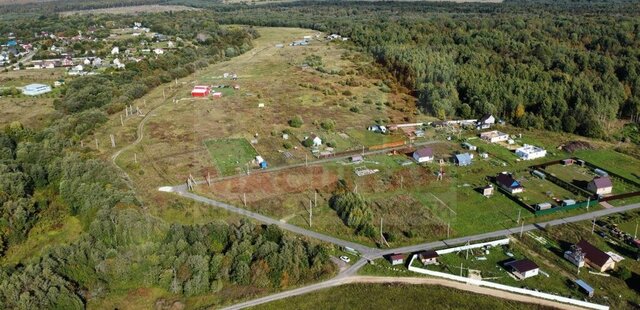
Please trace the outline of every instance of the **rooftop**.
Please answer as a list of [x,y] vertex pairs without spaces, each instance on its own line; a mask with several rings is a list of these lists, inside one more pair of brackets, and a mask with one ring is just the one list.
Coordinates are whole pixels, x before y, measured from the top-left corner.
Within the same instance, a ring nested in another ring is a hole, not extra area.
[[537,264],[528,259],[521,259],[523,260],[519,260],[508,263],[507,265],[519,272],[522,273],[537,269],[539,268]]
[[610,178],[606,176],[602,176],[604,177],[597,177],[592,180],[592,181],[596,187],[597,188],[604,188],[613,187],[612,182]]
[[585,259],[586,258],[593,263],[599,266],[603,266],[611,257],[607,254],[594,246],[585,240],[583,239],[575,245],[580,248],[585,255]]
[[433,149],[429,147],[424,147],[426,148],[419,149],[414,152],[414,154],[416,154],[420,157],[432,157],[433,155]]

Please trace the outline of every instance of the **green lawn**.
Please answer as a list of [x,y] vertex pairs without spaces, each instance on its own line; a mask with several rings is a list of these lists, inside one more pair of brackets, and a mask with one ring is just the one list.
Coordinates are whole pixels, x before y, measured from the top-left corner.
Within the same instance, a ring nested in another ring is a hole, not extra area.
[[372,132],[365,129],[348,129],[346,132],[349,136],[357,140],[362,145],[367,147],[376,146],[384,144],[393,142],[402,141],[406,139],[404,135],[400,134],[393,134],[387,135],[379,133]]
[[584,197],[576,195],[557,185],[552,182],[538,178],[529,174],[521,173],[522,184],[525,188],[525,192],[517,195],[523,198],[526,203],[532,206],[539,203],[548,202],[553,204],[557,204],[557,200],[572,199],[580,202]]
[[246,170],[248,164],[250,169],[255,167],[251,167],[251,162],[258,154],[246,139],[240,138],[238,139],[231,139],[209,140],[205,141],[204,143],[211,157],[212,161],[215,165],[220,175],[234,175]]
[[479,309],[544,309],[539,306],[500,299],[439,286],[419,285],[384,284],[352,284],[328,289],[304,295],[281,300],[254,307],[254,309],[341,309],[400,309],[468,309],[472,308]]
[[587,161],[603,168],[608,171],[615,173],[636,182],[640,182],[640,160],[618,152],[612,149],[601,149],[597,150],[587,150],[577,151],[574,155]]

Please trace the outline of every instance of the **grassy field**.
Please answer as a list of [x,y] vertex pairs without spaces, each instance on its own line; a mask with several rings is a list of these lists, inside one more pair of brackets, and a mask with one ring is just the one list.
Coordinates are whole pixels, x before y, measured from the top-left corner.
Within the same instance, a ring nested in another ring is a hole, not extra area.
[[222,176],[238,174],[247,169],[249,164],[252,169],[254,165],[252,162],[255,158],[258,155],[249,142],[245,139],[224,139],[222,140],[208,140],[204,142],[213,162],[217,168],[218,175]]
[[372,305],[380,309],[414,309],[418,308],[455,309],[467,309],[471,308],[482,309],[543,309],[538,306],[499,299],[444,287],[423,285],[377,284],[352,284],[339,287],[327,289],[301,296],[294,297],[258,306],[252,309],[282,309],[286,308],[305,309],[316,309],[320,308],[329,309],[370,309]]
[[[310,30],[290,28],[257,28],[262,36],[254,41],[254,48],[243,55],[203,68],[190,76],[157,88],[132,104],[150,115],[143,129],[144,137],[139,145],[124,152],[118,157],[117,162],[133,178],[139,193],[157,208],[152,211],[172,218],[181,211],[173,211],[168,196],[156,192],[158,186],[183,183],[190,174],[201,180],[208,172],[214,177],[219,165],[211,161],[211,155],[203,142],[230,138],[251,140],[257,135],[258,144],[252,145],[271,167],[302,162],[313,157],[309,149],[302,146],[296,138],[314,132],[328,141],[335,140],[338,150],[360,147],[359,141],[352,137],[343,138],[340,134],[351,128],[365,128],[376,120],[400,121],[414,105],[414,99],[405,92],[390,93],[382,92],[376,84],[380,81],[358,73],[360,69],[377,70],[367,56],[346,49],[339,44],[315,40],[307,47],[290,47],[287,43],[318,32]],[[100,146],[97,151],[106,158],[121,147],[134,141],[141,117],[128,117],[122,127],[119,115],[113,115],[102,132],[86,139],[85,144],[94,147],[96,138]],[[220,99],[192,99],[189,94],[193,86],[202,83],[220,85],[239,84],[240,90],[231,90]],[[321,57],[326,73],[300,66],[310,54]],[[300,128],[289,127],[288,121],[297,114],[305,121]],[[319,123],[328,119],[335,121],[335,127],[329,130],[322,128]],[[117,148],[109,148],[109,134],[115,135]],[[236,73],[239,80],[224,79],[224,73]],[[284,140],[281,133],[286,129],[290,131],[289,140]],[[359,86],[351,87],[344,83],[350,78]],[[352,106],[358,106],[359,112],[349,111]],[[232,168],[221,168],[229,173],[234,173]],[[283,49],[274,46],[280,43],[286,44]],[[201,214],[198,207],[191,213]],[[264,103],[264,108],[258,108],[259,103]],[[179,102],[173,105],[174,98]]]
[[[53,106],[53,100],[59,96],[59,91],[56,89],[50,93],[35,97],[27,96],[21,94],[14,96],[0,98],[0,124],[8,124],[14,121],[20,121],[25,127],[37,128],[41,128],[47,124],[56,114]],[[22,70],[16,71],[0,72],[0,88],[17,87],[22,87],[32,83],[53,84],[54,81],[64,78],[65,74],[64,69],[48,69],[46,70]]]

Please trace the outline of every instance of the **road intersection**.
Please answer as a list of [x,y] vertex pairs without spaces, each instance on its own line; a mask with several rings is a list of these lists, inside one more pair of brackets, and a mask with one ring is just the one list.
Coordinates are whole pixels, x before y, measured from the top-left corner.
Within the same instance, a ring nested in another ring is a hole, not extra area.
[[[198,195],[189,191],[185,185],[167,186],[158,189],[163,192],[168,192],[238,214],[269,225],[275,225],[285,230],[311,238],[334,244],[341,247],[348,247],[354,249],[360,253],[361,259],[349,267],[343,270],[330,280],[266,296],[231,306],[225,309],[241,309],[281,299],[300,295],[323,289],[350,283],[360,282],[362,277],[356,276],[357,271],[368,263],[389,254],[398,253],[411,253],[419,251],[443,247],[459,245],[481,240],[496,238],[537,230],[543,230],[548,227],[588,220],[617,213],[640,209],[640,203],[613,208],[594,211],[578,215],[490,232],[450,239],[388,249],[379,249],[348,241],[293,225],[279,220],[222,202]],[[529,301],[544,305],[550,301],[534,298]],[[573,308],[562,304],[554,303],[554,306],[569,309]],[[458,285],[450,282],[439,285]],[[489,292],[482,292],[491,295],[496,295]],[[472,290],[465,287],[459,289]]]

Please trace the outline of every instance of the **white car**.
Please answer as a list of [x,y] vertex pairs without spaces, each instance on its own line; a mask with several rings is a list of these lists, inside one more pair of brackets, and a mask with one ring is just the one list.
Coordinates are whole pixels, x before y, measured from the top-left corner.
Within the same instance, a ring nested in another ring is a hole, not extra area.
[[340,256],[340,260],[341,260],[346,263],[349,263],[350,262],[350,258],[346,256]]

